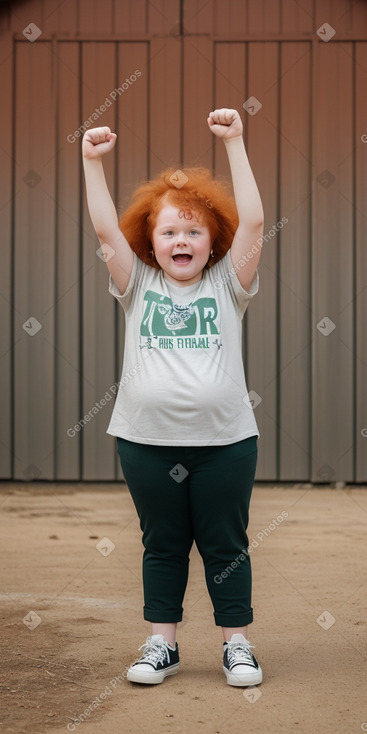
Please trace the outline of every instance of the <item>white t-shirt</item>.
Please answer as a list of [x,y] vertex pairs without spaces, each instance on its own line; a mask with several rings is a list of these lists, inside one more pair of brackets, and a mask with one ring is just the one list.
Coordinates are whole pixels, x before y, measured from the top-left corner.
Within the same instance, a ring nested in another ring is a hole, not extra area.
[[258,291],[259,277],[257,270],[248,293],[243,289],[234,271],[229,250],[222,259],[209,269],[205,269],[201,281],[189,286],[180,287],[170,283],[164,276],[162,271],[145,264],[135,253],[131,276],[126,290],[122,296],[109,274],[109,291],[123,307],[125,315],[125,343],[122,373],[114,407],[107,433],[138,443],[157,445],[205,446],[230,444],[254,435],[260,436],[247,390],[242,357],[242,318],[251,299]]

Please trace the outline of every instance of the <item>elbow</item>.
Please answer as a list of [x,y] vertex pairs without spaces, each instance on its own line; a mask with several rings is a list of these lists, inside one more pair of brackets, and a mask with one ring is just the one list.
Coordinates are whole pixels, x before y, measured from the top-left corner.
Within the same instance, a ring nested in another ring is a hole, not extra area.
[[249,220],[248,216],[243,218],[239,217],[239,226],[243,226],[247,230],[252,230],[253,232],[257,232],[264,229],[264,217],[259,217],[253,218]]

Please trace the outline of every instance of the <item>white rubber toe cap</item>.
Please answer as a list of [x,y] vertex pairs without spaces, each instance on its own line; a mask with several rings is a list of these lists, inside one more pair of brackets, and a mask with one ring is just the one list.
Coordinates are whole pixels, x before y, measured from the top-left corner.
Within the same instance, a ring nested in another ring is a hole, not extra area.
[[232,671],[229,671],[223,666],[224,671],[227,679],[227,683],[230,685],[246,686],[247,685],[259,685],[262,681],[262,671],[260,667],[256,669],[251,666],[243,665],[237,665],[232,668]]
[[133,666],[130,667],[129,672],[132,671],[137,671],[145,673],[156,673],[152,665],[141,663],[139,665]]

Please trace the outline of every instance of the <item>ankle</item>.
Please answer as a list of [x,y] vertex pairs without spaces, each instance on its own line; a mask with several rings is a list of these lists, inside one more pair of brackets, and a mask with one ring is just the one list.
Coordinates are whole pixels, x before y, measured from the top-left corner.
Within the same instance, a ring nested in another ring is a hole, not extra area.
[[224,642],[228,642],[231,640],[232,634],[240,633],[241,634],[247,639],[248,624],[247,626],[237,627],[233,627],[231,628],[222,626],[222,630]]
[[166,642],[175,650],[176,644],[176,631],[177,623],[152,623],[152,635],[157,634],[162,634]]

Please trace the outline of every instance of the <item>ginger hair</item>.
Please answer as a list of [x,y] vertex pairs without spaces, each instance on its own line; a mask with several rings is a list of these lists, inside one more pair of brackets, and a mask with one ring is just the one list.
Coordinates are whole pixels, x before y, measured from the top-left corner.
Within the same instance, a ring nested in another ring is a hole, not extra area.
[[161,268],[152,253],[152,233],[155,226],[158,213],[164,205],[169,204],[181,209],[195,212],[198,220],[209,228],[213,253],[205,267],[210,267],[223,258],[231,246],[238,224],[238,214],[233,196],[229,193],[226,183],[213,179],[208,169],[199,167],[183,169],[188,179],[179,189],[171,179],[175,177],[177,169],[171,168],[162,171],[155,179],[144,182],[134,192],[130,205],[119,219],[119,226],[134,252],[143,262],[157,269]]

